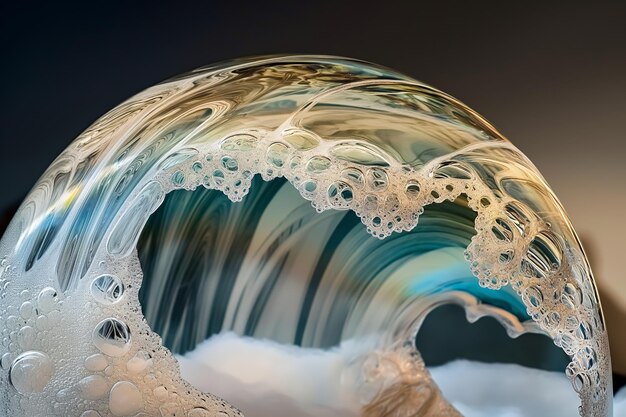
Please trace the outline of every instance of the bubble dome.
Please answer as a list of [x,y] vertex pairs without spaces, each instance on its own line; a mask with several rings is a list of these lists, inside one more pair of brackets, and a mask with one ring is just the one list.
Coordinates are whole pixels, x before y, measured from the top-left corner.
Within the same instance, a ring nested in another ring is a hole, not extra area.
[[[355,60],[321,56],[273,56],[229,61],[193,71],[144,90],[104,115],[76,139],[50,166],[23,202],[0,242],[0,416],[150,416],[233,417],[242,415],[239,404],[220,397],[204,380],[244,393],[261,415],[318,416],[461,416],[442,392],[421,358],[415,339],[426,317],[440,305],[460,305],[471,322],[485,316],[495,318],[511,337],[533,332],[548,336],[570,359],[564,370],[578,399],[581,416],[612,416],[611,368],[607,336],[594,279],[580,243],[558,199],[533,164],[482,117],[449,95],[390,69]],[[202,361],[212,361],[215,373],[208,375]]]

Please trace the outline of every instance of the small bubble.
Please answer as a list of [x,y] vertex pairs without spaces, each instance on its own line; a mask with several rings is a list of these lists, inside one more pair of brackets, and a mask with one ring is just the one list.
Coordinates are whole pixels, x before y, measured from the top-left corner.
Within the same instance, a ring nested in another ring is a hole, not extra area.
[[29,301],[25,301],[20,307],[20,314],[22,318],[27,319],[28,319],[33,316],[34,312],[34,305]]
[[88,410],[84,412],[83,412],[80,417],[101,417],[101,415],[98,411],[94,410]]
[[323,172],[329,169],[331,165],[331,162],[329,158],[321,156],[314,156],[310,158],[306,165],[306,171],[314,174],[318,174]]
[[213,179],[216,184],[218,185],[222,185],[224,182],[224,173],[220,170],[214,170],[212,176],[213,174]]
[[576,350],[577,344],[575,340],[571,335],[567,333],[559,334],[555,339],[555,344],[560,347],[569,355],[574,354]]
[[281,143],[277,142],[270,145],[269,146],[266,153],[267,157],[267,162],[268,162],[278,168],[283,167],[287,159],[289,150],[287,146]]
[[7,327],[8,328],[14,328],[18,326],[20,321],[19,320],[17,316],[11,315],[9,316],[8,316],[6,321]]
[[115,384],[111,390],[109,396],[109,409],[112,414],[119,417],[124,416],[131,415],[140,411],[143,407],[143,398],[141,393],[135,385],[127,381],[120,381]]
[[202,407],[197,407],[193,409],[188,412],[187,416],[190,417],[210,417],[211,413],[206,409]]
[[67,402],[71,401],[75,394],[75,392],[73,388],[66,388],[58,391],[55,396],[56,400],[60,402]]
[[34,328],[30,326],[24,326],[18,331],[17,340],[22,349],[27,350],[31,348],[34,343],[36,339],[36,332]]
[[327,191],[330,203],[338,207],[347,207],[349,203],[353,200],[353,191],[351,187],[346,183],[341,181],[337,181],[329,186]]
[[221,140],[220,147],[225,150],[233,150],[248,151],[256,148],[257,138],[251,135],[247,134],[236,134]]
[[317,183],[315,181],[309,180],[311,181],[306,181],[303,186],[304,191],[311,193],[315,191],[317,187]]
[[199,173],[202,170],[203,166],[201,162],[197,161],[192,165],[192,169],[195,173]]
[[184,184],[185,180],[185,175],[181,170],[177,170],[172,176],[171,179],[173,184],[177,186],[180,186]]
[[26,394],[43,391],[52,376],[54,371],[52,363],[49,357],[44,353],[36,351],[28,351],[18,356],[13,362],[10,368],[9,375],[9,382],[19,393]]
[[501,264],[506,264],[510,262],[513,257],[514,253],[511,249],[509,249],[501,253],[500,254],[498,260]]
[[418,197],[419,195],[420,190],[420,186],[418,182],[416,181],[411,181],[406,184],[406,186],[405,191],[408,197],[413,199]]
[[41,315],[36,319],[35,324],[38,330],[48,330],[50,326],[49,327],[48,318],[45,316]]
[[584,388],[588,383],[589,385],[589,379],[587,375],[582,373],[579,373],[574,376],[572,383],[574,389],[577,393],[581,393]]
[[95,354],[86,358],[84,364],[85,368],[90,371],[95,372],[101,371],[105,369],[108,365],[108,361],[104,355],[100,354]]
[[561,302],[568,306],[568,307],[572,309],[576,309],[582,302],[582,292],[579,287],[572,283],[566,283],[563,289],[563,292],[561,298]]
[[168,392],[167,388],[163,386],[159,386],[159,387],[154,388],[153,393],[155,397],[156,398],[161,401],[164,401],[168,396]]
[[116,357],[120,357],[127,353],[131,345],[131,337],[130,330],[124,322],[114,318],[109,318],[100,322],[93,331],[92,338],[94,345],[103,353],[109,356]]
[[294,131],[290,131],[284,132],[283,138],[286,142],[290,144],[296,149],[300,151],[305,151],[313,148],[319,145],[319,139],[309,132],[307,132],[300,130],[296,130]]
[[53,327],[59,324],[61,320],[61,312],[58,310],[54,310],[50,312],[47,314],[48,322],[49,327]]
[[300,165],[301,161],[301,159],[299,156],[295,156],[290,160],[290,164],[289,165],[291,169],[295,169],[296,168]]
[[178,404],[174,402],[168,402],[168,403],[161,405],[159,408],[160,417],[177,417],[178,412],[180,408],[179,404]]
[[388,195],[386,200],[385,203],[385,210],[392,213],[396,212],[400,207],[400,203],[399,199],[397,195],[392,193],[392,194]]
[[4,353],[0,359],[0,365],[2,369],[9,370],[10,367],[13,360],[13,356],[12,354],[7,352],[8,353]]
[[54,288],[50,287],[45,287],[38,295],[37,300],[37,304],[41,312],[46,313],[56,308],[58,300],[57,296],[57,292]]
[[592,338],[593,334],[592,328],[590,324],[583,320],[582,320],[579,325],[579,326],[577,330],[577,335],[580,339],[589,340]]
[[113,275],[105,274],[93,279],[91,286],[91,293],[95,300],[102,304],[109,305],[117,303],[120,300],[124,293],[124,286],[121,280]]
[[364,184],[364,176],[362,172],[358,169],[354,168],[347,168],[342,171],[342,177],[350,181],[356,185],[361,186]]
[[338,191],[338,186],[335,184],[333,184],[329,187],[328,192],[328,196],[333,199],[337,197]]
[[347,202],[352,201],[353,197],[352,190],[348,187],[346,187],[346,188],[342,190],[340,194],[343,200]]
[[107,381],[103,376],[99,375],[90,375],[80,380],[78,384],[81,393],[81,397],[87,400],[96,400],[102,398],[107,395],[109,391],[109,387]]
[[134,357],[129,360],[126,365],[127,369],[130,373],[135,374],[143,372],[147,369],[151,367],[153,363],[152,358],[150,354],[142,350],[141,350],[136,353]]
[[239,167],[238,164],[237,160],[229,156],[226,156],[222,157],[221,162],[222,166],[227,170],[232,172],[237,171]]
[[557,312],[552,312],[547,315],[546,316],[544,320],[545,325],[550,328],[557,327],[560,322],[560,314]]
[[377,209],[378,207],[378,200],[376,196],[370,194],[365,197],[364,204],[364,208],[369,211],[373,211]]
[[367,181],[370,187],[375,190],[378,191],[384,190],[387,186],[388,182],[388,178],[387,173],[383,170],[379,168],[372,168],[367,171]]
[[531,287],[526,288],[523,294],[523,296],[525,303],[533,308],[538,308],[542,304],[543,300],[543,296],[541,292],[538,288],[534,286],[529,286]]

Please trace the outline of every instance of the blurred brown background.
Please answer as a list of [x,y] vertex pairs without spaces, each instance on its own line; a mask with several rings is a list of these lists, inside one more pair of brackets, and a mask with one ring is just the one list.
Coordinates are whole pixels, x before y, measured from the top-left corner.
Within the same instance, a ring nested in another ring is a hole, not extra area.
[[233,57],[271,53],[317,53],[350,56],[392,67],[452,94],[483,114],[534,161],[560,198],[588,250],[601,293],[611,337],[613,361],[616,372],[626,375],[626,279],[624,272],[626,185],[626,3],[448,2],[295,2],[275,3],[215,2],[163,4],[112,2],[71,5],[29,2],[3,2],[0,6],[0,30],[2,43],[0,137],[0,207],[14,208],[57,154],[96,118],[131,95],[166,78],[206,64]]

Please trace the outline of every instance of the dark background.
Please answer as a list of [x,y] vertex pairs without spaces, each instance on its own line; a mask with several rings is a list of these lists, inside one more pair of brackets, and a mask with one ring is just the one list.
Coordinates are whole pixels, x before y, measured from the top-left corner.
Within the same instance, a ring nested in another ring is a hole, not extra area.
[[626,278],[623,272],[626,188],[626,3],[574,3],[437,1],[421,2],[336,2],[287,2],[283,4],[232,2],[179,3],[167,5],[149,2],[62,5],[31,2],[3,2],[0,8],[2,94],[0,104],[0,207],[6,207],[8,212],[19,203],[53,159],[83,130],[99,116],[133,94],[160,81],[193,68],[229,58],[270,53],[317,53],[355,57],[391,67],[450,93],[484,115],[535,162],[566,207],[589,252],[600,287],[609,326],[615,370],[626,375]]

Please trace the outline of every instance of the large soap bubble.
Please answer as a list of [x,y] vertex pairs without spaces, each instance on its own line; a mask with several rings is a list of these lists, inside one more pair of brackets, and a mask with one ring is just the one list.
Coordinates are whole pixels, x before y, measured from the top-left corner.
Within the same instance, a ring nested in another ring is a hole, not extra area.
[[[332,57],[287,56],[234,61],[203,68],[152,87],[110,111],[79,136],[52,164],[23,203],[1,241],[0,302],[0,414],[15,416],[239,416],[239,410],[214,395],[201,392],[215,385],[236,387],[261,414],[273,408],[274,415],[358,416],[459,415],[434,382],[415,346],[415,336],[430,311],[443,304],[462,305],[469,319],[494,316],[512,337],[532,331],[547,335],[571,358],[565,372],[580,400],[580,413],[585,416],[611,415],[611,370],[606,331],[593,278],[580,244],[558,200],[530,161],[480,116],[450,96],[391,70],[358,61]],[[212,362],[214,374],[203,376],[205,362]],[[182,369],[172,352],[181,354]]]

